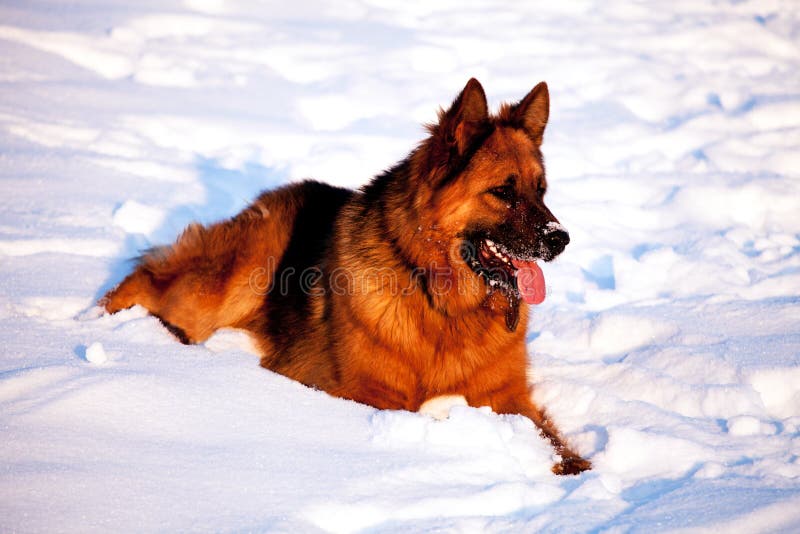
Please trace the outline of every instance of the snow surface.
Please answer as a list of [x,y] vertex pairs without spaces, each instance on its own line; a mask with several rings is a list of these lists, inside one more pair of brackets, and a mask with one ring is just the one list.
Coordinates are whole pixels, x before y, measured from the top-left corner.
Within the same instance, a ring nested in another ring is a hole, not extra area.
[[[509,3],[469,0],[420,3],[366,0],[280,2],[48,0],[3,1],[0,11],[0,531],[525,532],[800,531],[800,10],[794,0],[636,2],[596,1]],[[355,187],[402,157],[424,135],[419,123],[434,120],[437,105],[447,105],[472,75],[481,79],[493,104],[521,97],[541,79],[549,83],[553,104],[545,144],[550,185],[549,204],[573,238],[560,260],[543,266],[551,293],[532,315],[528,337],[535,396],[596,468],[576,478],[550,474],[551,450],[528,420],[455,405],[446,421],[404,412],[382,412],[315,391],[261,369],[246,336],[223,331],[201,346],[182,346],[140,308],[102,317],[93,302],[124,276],[138,250],[171,240],[191,220],[207,222],[233,214],[260,190],[307,176]]]

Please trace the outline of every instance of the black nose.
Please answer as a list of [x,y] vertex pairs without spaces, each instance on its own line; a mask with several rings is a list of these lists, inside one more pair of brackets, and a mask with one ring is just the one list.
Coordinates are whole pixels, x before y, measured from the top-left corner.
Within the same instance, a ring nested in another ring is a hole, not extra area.
[[553,230],[545,235],[544,239],[546,246],[553,258],[562,252],[570,241],[569,235],[566,231],[560,230]]

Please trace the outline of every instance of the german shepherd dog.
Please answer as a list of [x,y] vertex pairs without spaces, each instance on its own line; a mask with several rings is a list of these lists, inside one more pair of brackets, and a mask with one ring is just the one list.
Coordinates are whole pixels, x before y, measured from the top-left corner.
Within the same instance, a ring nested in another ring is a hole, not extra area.
[[308,180],[261,194],[254,203],[233,218],[207,227],[191,224],[172,245],[148,250],[128,277],[100,301],[110,314],[137,304],[143,306],[184,343],[200,343],[221,327],[246,329],[260,346],[262,366],[334,395],[385,409],[419,410],[428,400],[455,395],[474,407],[489,406],[497,413],[527,415],[551,442],[560,458],[552,472],[572,475],[591,468],[591,464],[567,446],[555,426],[532,400],[525,340],[529,305],[543,301],[546,287],[537,261],[550,261],[563,251],[570,238],[544,203],[547,181],[540,147],[549,113],[549,92],[543,81],[518,103],[502,105],[497,115],[489,114],[484,88],[472,78],[447,111],[440,110],[437,124],[428,125],[429,135],[403,160],[356,192]]

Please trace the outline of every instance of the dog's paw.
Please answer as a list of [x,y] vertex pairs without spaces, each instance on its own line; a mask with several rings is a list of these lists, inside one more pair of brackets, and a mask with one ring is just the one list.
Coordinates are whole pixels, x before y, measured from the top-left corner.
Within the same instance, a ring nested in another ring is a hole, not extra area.
[[108,308],[110,300],[109,301],[108,293],[105,295],[96,302],[96,306],[100,308],[105,312],[107,313],[111,313]]
[[561,462],[555,464],[552,468],[553,473],[557,475],[577,475],[592,468],[591,462],[578,456],[567,456],[562,458]]
[[428,415],[438,420],[443,420],[449,418],[450,410],[455,406],[469,406],[464,396],[460,395],[442,395],[429,399],[420,406],[418,412],[422,414]]
[[97,301],[97,305],[109,314],[114,314],[124,309],[132,307],[135,303],[125,298],[125,294],[122,290],[122,283],[110,290],[102,297]]

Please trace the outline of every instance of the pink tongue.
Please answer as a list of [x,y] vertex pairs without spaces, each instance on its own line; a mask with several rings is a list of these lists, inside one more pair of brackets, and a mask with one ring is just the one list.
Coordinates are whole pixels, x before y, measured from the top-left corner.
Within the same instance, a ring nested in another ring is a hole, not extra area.
[[513,259],[512,262],[517,271],[517,283],[518,289],[525,302],[536,305],[540,304],[545,300],[546,290],[544,277],[540,268],[535,261],[525,261]]

